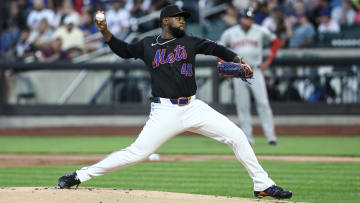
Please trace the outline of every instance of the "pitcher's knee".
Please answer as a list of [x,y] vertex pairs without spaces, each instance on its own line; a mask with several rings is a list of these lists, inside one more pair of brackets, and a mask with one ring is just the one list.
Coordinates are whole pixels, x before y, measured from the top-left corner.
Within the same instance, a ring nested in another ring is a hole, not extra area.
[[145,159],[152,154],[150,153],[152,152],[135,152],[137,153],[133,153],[134,157],[134,162],[139,162]]
[[242,142],[247,141],[247,138],[243,131],[239,129],[240,130],[235,131],[233,135],[232,133],[232,136],[230,136],[228,141],[230,142],[228,143],[237,144],[238,144]]
[[141,149],[139,149],[131,146],[127,148],[123,151],[126,151],[127,156],[126,156],[129,160],[131,162],[139,162],[147,158],[152,152],[151,150]]
[[240,143],[244,141],[248,141],[248,139],[247,135],[243,132],[239,134],[237,141],[237,143]]

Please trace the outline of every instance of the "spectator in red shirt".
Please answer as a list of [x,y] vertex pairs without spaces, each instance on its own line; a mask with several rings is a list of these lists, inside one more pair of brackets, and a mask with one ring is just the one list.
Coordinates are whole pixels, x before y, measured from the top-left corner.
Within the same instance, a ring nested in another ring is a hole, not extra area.
[[70,58],[68,54],[64,51],[61,49],[62,45],[62,41],[60,38],[56,38],[56,39],[52,41],[50,47],[45,48],[41,50],[42,51],[36,53],[36,55],[38,58],[40,62],[52,62],[62,60],[70,60]]

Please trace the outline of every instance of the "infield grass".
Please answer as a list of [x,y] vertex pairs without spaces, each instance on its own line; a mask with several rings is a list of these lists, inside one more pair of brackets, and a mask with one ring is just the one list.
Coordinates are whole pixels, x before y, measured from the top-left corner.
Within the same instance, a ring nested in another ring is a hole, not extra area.
[[[247,173],[240,163],[236,161],[199,161],[197,162],[147,162],[119,170],[107,175],[95,178],[81,185],[81,187],[89,187],[135,189],[165,191],[228,196],[253,198],[252,190],[252,183]],[[290,163],[282,162],[264,161],[261,164],[273,179],[282,187],[292,190],[294,194],[292,201],[313,202],[359,202],[360,198],[360,163]],[[42,167],[20,168],[0,168],[0,187],[30,186],[34,187],[47,186],[52,187],[56,185],[58,177],[82,167],[83,166],[40,166]]]
[[[109,136],[87,137],[48,137],[26,136],[0,136],[0,153],[108,153],[122,149],[132,143],[136,138],[136,136]],[[257,155],[304,155],[347,156],[360,156],[360,137],[327,137],[323,136],[319,137],[279,137],[279,142],[278,146],[274,147],[267,145],[264,137],[256,137],[256,145],[253,147]],[[232,150],[226,145],[218,142],[206,137],[198,136],[178,136],[165,143],[156,153],[171,154],[233,154]]]

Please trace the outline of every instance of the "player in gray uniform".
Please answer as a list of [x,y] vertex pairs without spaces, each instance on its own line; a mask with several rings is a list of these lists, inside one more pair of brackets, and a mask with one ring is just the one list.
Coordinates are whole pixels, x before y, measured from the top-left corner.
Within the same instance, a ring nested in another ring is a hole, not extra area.
[[[233,79],[236,107],[241,129],[243,130],[247,137],[250,144],[254,145],[254,139],[252,133],[251,103],[249,90],[251,91],[255,100],[258,114],[261,120],[263,130],[267,138],[268,144],[275,146],[277,143],[277,139],[275,135],[272,111],[270,107],[265,83],[262,71],[269,67],[269,66],[281,44],[280,39],[274,34],[267,29],[253,23],[253,13],[251,8],[249,9],[245,9],[240,12],[240,25],[236,25],[226,30],[221,36],[220,43],[232,49],[238,56],[243,56],[244,61],[253,67],[253,80],[250,85],[237,78]],[[263,54],[262,53],[263,45],[267,43],[272,43],[271,52],[270,56],[262,63]]]

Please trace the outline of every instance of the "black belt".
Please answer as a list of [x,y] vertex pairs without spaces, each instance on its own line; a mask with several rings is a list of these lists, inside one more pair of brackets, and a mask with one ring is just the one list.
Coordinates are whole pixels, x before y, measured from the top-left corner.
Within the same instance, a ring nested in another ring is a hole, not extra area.
[[[189,104],[191,100],[191,97],[180,97],[176,99],[168,99],[172,104],[183,105]],[[161,103],[160,97],[151,97],[150,100],[155,103]],[[167,99],[166,97],[165,99]]]

